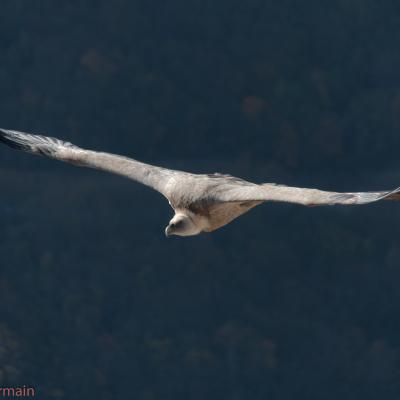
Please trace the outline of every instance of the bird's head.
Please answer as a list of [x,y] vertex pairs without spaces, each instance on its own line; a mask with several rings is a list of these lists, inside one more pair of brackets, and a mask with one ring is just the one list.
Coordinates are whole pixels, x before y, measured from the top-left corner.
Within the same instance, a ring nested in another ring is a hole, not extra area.
[[190,216],[183,214],[176,214],[171,220],[165,230],[165,235],[168,237],[172,235],[185,236],[198,235],[202,230],[198,227]]

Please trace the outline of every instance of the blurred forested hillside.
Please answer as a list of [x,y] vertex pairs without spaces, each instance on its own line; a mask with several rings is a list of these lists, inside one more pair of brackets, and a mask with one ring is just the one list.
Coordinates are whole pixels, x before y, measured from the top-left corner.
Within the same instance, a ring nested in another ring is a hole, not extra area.
[[[304,208],[285,204],[263,205],[214,234],[182,239],[165,239],[163,232],[172,212],[162,196],[128,180],[19,153],[2,146],[0,156],[0,386],[35,386],[39,399],[234,400],[345,399],[400,399],[400,204],[386,202],[362,207]],[[392,0],[275,1],[265,0],[173,0],[169,1],[119,0],[2,0],[0,15],[0,123],[2,127],[63,138],[84,147],[115,152],[165,166],[197,172],[227,172],[256,181],[271,181],[336,190],[373,190],[400,187],[400,3]]]

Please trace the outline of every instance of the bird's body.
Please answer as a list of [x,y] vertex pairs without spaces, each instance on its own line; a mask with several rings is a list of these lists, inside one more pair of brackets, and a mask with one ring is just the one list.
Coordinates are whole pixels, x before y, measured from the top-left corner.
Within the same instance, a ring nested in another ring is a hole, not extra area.
[[33,135],[15,131],[0,129],[0,142],[17,149],[26,151],[33,154],[42,155],[79,166],[85,166],[118,174],[129,178],[146,185],[158,191],[166,197],[175,213],[165,231],[166,235],[192,236],[204,232],[211,232],[225,225],[254,207],[266,201],[280,201],[296,203],[308,206],[341,204],[348,205],[365,204],[383,199],[400,200],[400,188],[390,191],[342,193],[323,191],[315,189],[298,188],[268,183],[262,184],[256,184],[228,175],[216,174],[195,174],[154,166],[125,157],[106,153],[82,149],[70,143],[53,138],[39,135]]

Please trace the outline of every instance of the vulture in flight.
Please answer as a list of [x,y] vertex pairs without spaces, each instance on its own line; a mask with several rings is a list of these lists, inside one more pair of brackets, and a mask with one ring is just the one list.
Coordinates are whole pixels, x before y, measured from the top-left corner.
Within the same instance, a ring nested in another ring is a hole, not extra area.
[[89,167],[106,171],[121,175],[153,188],[166,197],[175,213],[165,230],[166,235],[190,236],[205,232],[210,232],[222,227],[259,204],[269,201],[275,201],[295,203],[307,206],[328,205],[356,205],[369,203],[384,199],[389,200],[400,200],[400,188],[387,191],[363,192],[352,192],[340,193],[307,188],[292,187],[270,183],[257,184],[228,175],[218,174],[196,174],[154,166],[125,157],[104,152],[100,152],[83,149],[70,143],[55,138],[38,135],[33,135],[11,130],[0,129],[0,141],[13,148],[34,154],[42,155],[79,166]]

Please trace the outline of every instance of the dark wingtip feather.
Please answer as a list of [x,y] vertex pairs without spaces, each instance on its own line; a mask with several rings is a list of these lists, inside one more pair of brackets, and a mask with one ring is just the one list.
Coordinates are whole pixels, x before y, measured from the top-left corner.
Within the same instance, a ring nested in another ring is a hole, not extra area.
[[357,195],[358,199],[357,203],[360,204],[365,204],[382,200],[398,200],[399,198],[398,192],[399,193],[400,192],[400,188],[396,188],[396,189],[388,191],[374,192],[370,192],[358,193]]
[[26,146],[22,140],[12,131],[7,130],[0,128],[0,142],[1,142],[12,148],[20,150],[27,150]]
[[55,138],[38,135],[29,134],[12,130],[0,129],[0,141],[8,146],[18,150],[22,150],[30,153],[52,157],[57,150],[58,149],[63,147],[78,148],[78,147],[70,143]]
[[395,189],[386,193],[382,198],[386,200],[400,200],[400,187],[399,187]]

